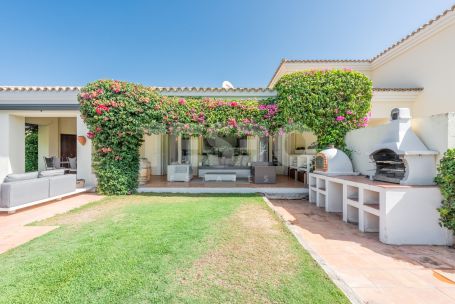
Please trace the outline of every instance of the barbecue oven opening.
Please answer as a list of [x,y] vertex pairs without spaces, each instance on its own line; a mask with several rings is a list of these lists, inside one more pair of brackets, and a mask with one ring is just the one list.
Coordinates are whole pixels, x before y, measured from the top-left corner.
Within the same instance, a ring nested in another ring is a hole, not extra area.
[[399,183],[405,176],[406,170],[405,164],[402,158],[397,154],[393,151],[389,149],[382,149],[373,153],[372,157],[376,165],[376,173],[373,179],[382,181]]

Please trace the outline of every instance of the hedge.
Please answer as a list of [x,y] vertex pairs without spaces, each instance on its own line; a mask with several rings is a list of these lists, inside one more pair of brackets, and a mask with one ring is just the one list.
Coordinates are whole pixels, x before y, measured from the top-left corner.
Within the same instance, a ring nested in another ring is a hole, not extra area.
[[443,199],[441,207],[438,210],[440,214],[440,225],[449,229],[455,232],[455,149],[448,149],[445,153],[439,164],[437,177],[435,178],[435,182],[439,185]]

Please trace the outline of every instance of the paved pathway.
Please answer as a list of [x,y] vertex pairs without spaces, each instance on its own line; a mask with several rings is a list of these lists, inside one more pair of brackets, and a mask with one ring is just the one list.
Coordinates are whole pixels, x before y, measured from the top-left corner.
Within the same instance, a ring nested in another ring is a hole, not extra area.
[[293,224],[294,229],[307,245],[330,270],[362,301],[369,303],[433,303],[455,303],[455,280],[454,276],[455,262],[455,249],[442,246],[398,246],[386,245],[380,242],[376,233],[362,233],[358,231],[357,226],[342,222],[340,215],[327,213],[304,200],[271,200],[273,207],[283,218]]
[[0,254],[27,242],[33,239],[49,232],[58,227],[59,226],[26,226],[27,224],[49,218],[55,215],[60,214],[94,201],[101,199],[103,197],[98,195],[89,193],[85,193],[63,199],[59,201],[54,201],[45,204],[39,205],[26,209],[17,211],[15,214],[0,213]]

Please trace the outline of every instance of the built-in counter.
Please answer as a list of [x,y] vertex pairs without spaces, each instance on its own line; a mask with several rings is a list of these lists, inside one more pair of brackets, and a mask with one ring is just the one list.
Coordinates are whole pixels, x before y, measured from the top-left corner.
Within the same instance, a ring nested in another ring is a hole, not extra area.
[[439,226],[439,214],[437,210],[441,203],[442,198],[438,186],[407,186],[382,182],[372,181],[362,176],[327,176],[319,174],[309,173],[309,201],[329,212],[336,212],[343,213],[343,221],[357,224],[361,232],[378,232],[380,241],[387,244],[399,245],[403,244],[440,245],[451,245],[454,239],[451,232]]

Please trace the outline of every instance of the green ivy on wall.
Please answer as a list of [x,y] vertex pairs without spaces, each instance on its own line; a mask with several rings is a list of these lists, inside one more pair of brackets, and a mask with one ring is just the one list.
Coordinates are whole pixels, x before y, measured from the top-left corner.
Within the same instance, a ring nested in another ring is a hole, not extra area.
[[25,172],[38,171],[38,130],[37,126],[29,125],[31,126],[27,126],[25,133]]
[[449,229],[455,232],[455,149],[448,149],[445,153],[439,164],[438,169],[438,174],[436,178],[435,177],[435,182],[439,185],[443,199],[442,205],[438,210],[440,214],[440,225]]
[[370,115],[370,107],[372,95],[372,82],[363,74],[355,71],[345,70],[311,70],[289,74],[282,77],[275,86],[278,93],[277,104],[280,111],[278,116],[279,124],[292,128],[299,125],[304,125],[313,131],[318,139],[318,148],[323,149],[332,144],[341,149],[345,149],[345,135],[351,130],[367,126]]

